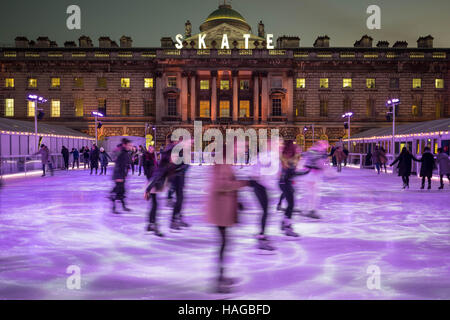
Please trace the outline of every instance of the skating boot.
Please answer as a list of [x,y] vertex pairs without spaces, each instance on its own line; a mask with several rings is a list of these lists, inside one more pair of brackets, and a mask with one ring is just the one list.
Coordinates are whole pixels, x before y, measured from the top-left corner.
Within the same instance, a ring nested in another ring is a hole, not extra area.
[[427,189],[430,190],[431,190],[431,184],[429,184]]
[[116,209],[116,204],[114,200],[113,199],[112,213],[115,214],[119,214],[119,213]]
[[277,207],[277,211],[283,211],[283,209],[280,203],[279,205],[278,203]]
[[179,221],[174,220],[176,221],[172,221],[170,225],[170,229],[174,231],[178,231],[182,229],[181,228],[178,222]]
[[178,224],[179,222],[179,226],[185,228],[191,227],[189,226],[191,225],[187,223],[182,219],[184,218],[180,218]]
[[289,227],[286,227],[285,231],[285,235],[291,237],[297,237],[301,236],[292,229],[292,226],[287,226]]
[[258,247],[260,250],[273,251],[276,249],[274,247],[270,245],[270,240],[269,242],[268,238],[263,235],[259,235],[258,238]]
[[124,200],[121,200],[122,206],[124,211],[129,212],[132,210],[128,208],[128,206],[127,208],[125,203]]
[[442,185],[437,189],[441,190],[444,189],[444,185]]
[[424,185],[423,183],[420,189],[423,190],[424,189]]
[[321,217],[317,214],[315,210],[312,210],[307,214],[304,216],[314,219],[321,219]]
[[147,228],[148,233],[149,232],[153,232],[156,236],[161,237],[163,237],[163,234],[159,231],[158,226],[154,223],[150,223]]

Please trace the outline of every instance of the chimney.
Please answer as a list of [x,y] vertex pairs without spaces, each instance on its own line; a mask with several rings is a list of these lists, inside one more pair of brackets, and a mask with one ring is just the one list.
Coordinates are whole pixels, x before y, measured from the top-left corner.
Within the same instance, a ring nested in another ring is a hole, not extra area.
[[387,41],[379,41],[376,46],[379,48],[388,48],[389,46],[389,42]]
[[282,36],[277,39],[277,48],[281,49],[294,48],[299,48],[300,46],[300,38],[296,36]]
[[102,48],[110,48],[111,46],[111,39],[108,37],[104,36],[99,38],[99,47]]
[[36,46],[36,42],[34,40],[30,40],[28,43],[28,46],[31,47],[35,47]]
[[170,37],[165,37],[161,38],[161,47],[164,48],[174,48],[175,46],[173,39]]
[[72,48],[76,47],[76,43],[73,41],[67,41],[64,43],[64,47],[67,48]]
[[19,48],[27,48],[29,46],[29,42],[27,38],[23,36],[19,36],[15,38],[15,46]]
[[373,38],[367,35],[364,35],[360,40],[355,42],[354,47],[367,48],[371,48],[372,46],[372,44]]
[[111,41],[111,48],[118,48],[119,47],[117,43],[115,41]]
[[53,48],[54,48],[58,47],[57,43],[55,42],[57,41],[51,41],[50,43],[50,47]]
[[50,46],[50,41],[48,37],[42,37],[42,36],[37,38],[37,47],[42,48],[49,48]]
[[425,37],[420,37],[417,41],[418,48],[433,48],[433,42],[434,38],[430,35],[429,35]]
[[89,47],[93,47],[93,45],[92,40],[87,36],[83,35],[78,39],[79,41],[79,47],[87,48]]
[[132,46],[132,41],[131,37],[126,36],[122,36],[120,39],[120,47],[125,48],[131,48]]
[[397,41],[393,46],[393,48],[406,48],[408,47],[408,43],[405,41]]
[[324,36],[319,36],[315,41],[313,45],[314,47],[321,48],[328,48],[329,46],[329,42],[330,38],[326,35]]

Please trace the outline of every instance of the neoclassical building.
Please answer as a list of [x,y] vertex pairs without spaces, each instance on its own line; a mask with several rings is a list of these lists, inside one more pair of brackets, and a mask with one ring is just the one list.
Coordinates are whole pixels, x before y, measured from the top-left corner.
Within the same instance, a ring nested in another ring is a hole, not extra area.
[[[70,40],[60,47],[46,36],[30,42],[26,37],[17,37],[15,46],[0,48],[0,112],[2,117],[33,120],[35,106],[26,100],[27,94],[34,93],[49,99],[42,107],[44,115],[40,121],[62,125],[94,135],[94,120],[90,112],[98,110],[105,114],[99,133],[100,137],[116,135],[144,136],[146,124],[157,128],[157,144],[161,144],[173,129],[181,127],[192,130],[194,120],[201,120],[205,128],[278,128],[283,136],[294,139],[307,146],[312,142],[312,124],[316,140],[320,138],[334,142],[346,136],[342,114],[349,111],[354,113],[351,128],[353,134],[371,128],[391,126],[391,122],[386,119],[386,99],[399,98],[402,102],[397,111],[397,122],[402,123],[431,120],[450,116],[448,83],[450,83],[449,62],[450,48],[433,48],[433,37],[419,37],[415,48],[400,40],[391,46],[384,40],[374,45],[372,37],[364,36],[350,47],[331,47],[329,36],[319,36],[312,46],[303,46],[297,36],[281,36],[274,40],[275,49],[267,49],[267,34],[264,24],[259,22],[255,33],[243,16],[225,3],[208,16],[195,34],[190,22],[186,21],[182,49],[176,49],[176,37],[162,37],[160,47],[133,47],[131,37],[123,36],[118,44],[107,37],[101,37],[96,47],[88,36],[81,36],[77,44]],[[206,48],[199,49],[199,36],[205,35]],[[223,33],[228,35],[229,48],[222,48]],[[244,34],[250,34],[246,50]]]

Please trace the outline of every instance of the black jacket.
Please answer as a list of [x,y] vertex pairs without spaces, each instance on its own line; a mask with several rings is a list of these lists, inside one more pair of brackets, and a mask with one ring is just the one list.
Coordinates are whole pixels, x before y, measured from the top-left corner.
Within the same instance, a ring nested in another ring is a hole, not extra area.
[[411,154],[409,153],[401,153],[395,160],[391,165],[393,165],[392,166],[398,162],[398,175],[401,176],[411,176],[412,160],[416,161],[420,161]]
[[62,148],[61,154],[62,154],[64,159],[68,159],[69,157],[69,150],[66,148]]
[[116,159],[115,164],[113,176],[113,180],[117,180],[119,179],[123,180],[126,178],[129,164],[130,164],[130,159],[129,154],[125,148],[121,147],[120,152]]
[[420,172],[420,176],[423,177],[432,177],[433,171],[436,167],[434,157],[430,152],[425,152],[422,156],[422,157],[420,161],[422,163]]

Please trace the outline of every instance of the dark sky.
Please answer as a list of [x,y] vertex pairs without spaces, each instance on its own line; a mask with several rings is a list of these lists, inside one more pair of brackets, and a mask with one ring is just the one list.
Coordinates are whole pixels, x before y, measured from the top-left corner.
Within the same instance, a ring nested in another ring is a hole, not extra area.
[[[354,41],[366,33],[372,36],[376,42],[380,40],[387,40],[392,43],[398,40],[407,40],[412,47],[416,47],[416,41],[419,36],[431,34],[435,39],[435,47],[450,47],[450,0],[445,0],[232,0],[232,6],[244,16],[255,32],[260,19],[266,24],[266,32],[275,34],[275,38],[280,35],[298,35],[301,39],[301,46],[311,46],[317,36],[327,34],[331,39],[331,46],[353,46]],[[189,19],[193,25],[193,31],[197,31],[200,25],[211,12],[217,8],[219,0],[126,0],[118,1],[96,0],[16,0],[14,1],[2,1],[0,7],[0,44],[12,44],[16,35],[22,35],[34,40],[39,36],[47,36],[61,45],[68,40],[77,40],[81,34],[89,35],[97,46],[99,36],[106,35],[117,41],[123,34],[133,37],[133,46],[159,46],[159,41],[162,36],[174,36],[178,33],[184,33],[184,22]],[[372,4],[380,5],[382,12],[382,30],[368,30],[366,26],[366,8]],[[66,25],[66,7],[74,3],[81,7],[82,21],[81,30],[67,30]]]

